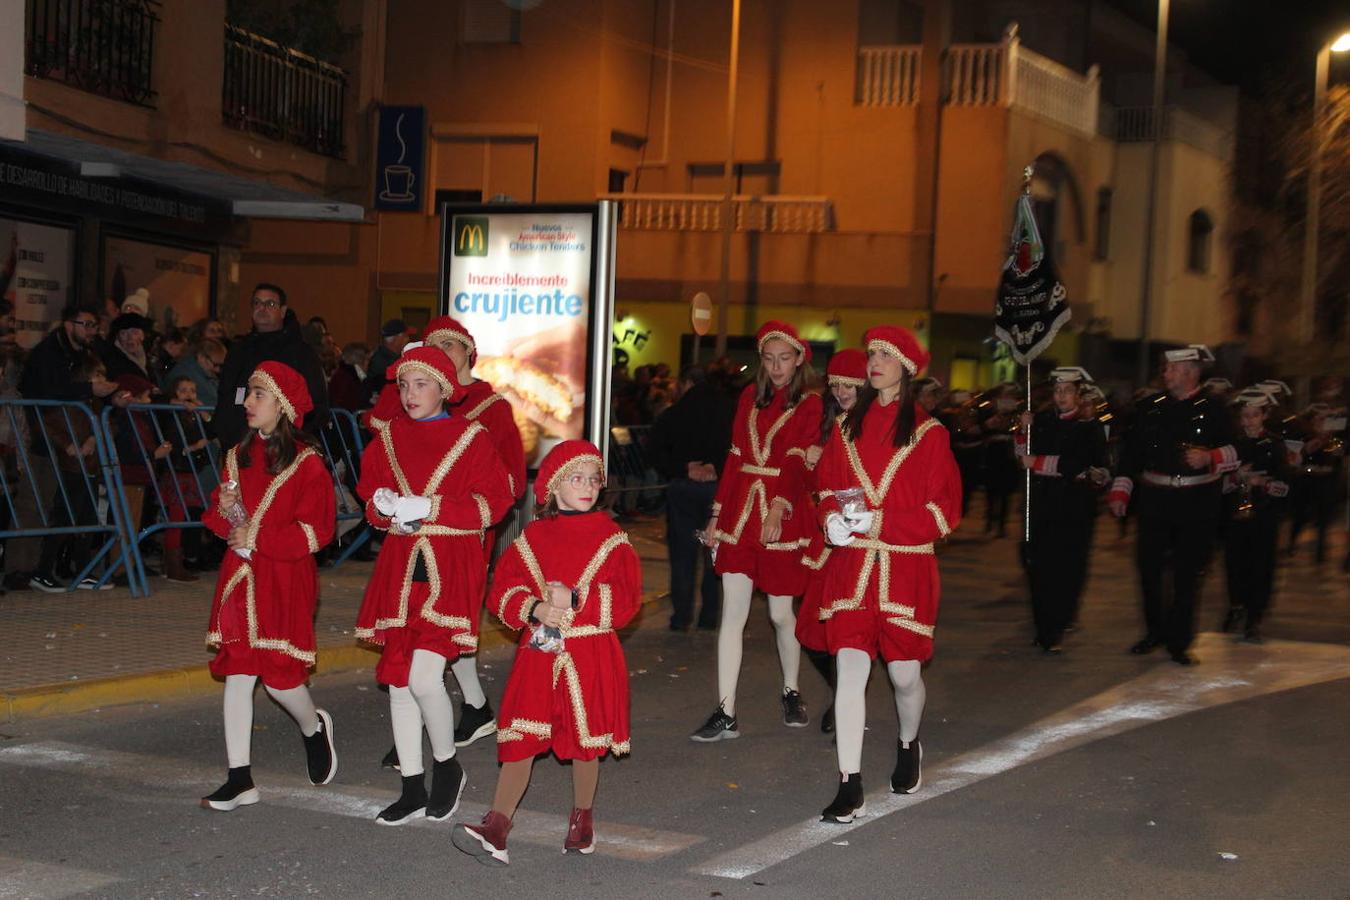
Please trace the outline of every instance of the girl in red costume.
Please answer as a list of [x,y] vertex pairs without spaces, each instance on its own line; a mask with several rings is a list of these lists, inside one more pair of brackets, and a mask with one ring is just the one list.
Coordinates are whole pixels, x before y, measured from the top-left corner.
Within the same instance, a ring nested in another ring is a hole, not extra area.
[[807,513],[806,451],[818,439],[822,405],[819,397],[807,391],[811,379],[810,350],[790,324],[770,320],[756,334],[761,363],[756,380],[742,392],[733,428],[733,439],[704,539],[716,549],[715,569],[722,578],[724,600],[718,639],[718,707],[690,739],[704,743],[739,737],[735,706],[742,656],[743,633],[756,586],[767,594],[770,618],[775,629],[783,683],[782,703],[784,725],[803,728],[810,720],[798,689],[800,646],[796,637],[793,598],[805,592],[808,571],[802,563],[802,552],[816,526]]
[[[857,348],[846,348],[834,354],[827,365],[827,387],[817,442],[807,449],[808,486],[811,495],[817,491],[818,463],[831,436],[837,431],[838,421],[855,405],[859,390],[867,381],[867,355]],[[820,602],[823,595],[823,580],[820,573],[829,558],[830,547],[825,544],[823,532],[815,528],[802,562],[812,574],[797,617],[796,635],[809,660],[825,680],[833,697],[836,686],[834,659],[829,651],[823,623],[819,619]],[[821,718],[821,732],[829,734],[834,732],[833,702]],[[815,522],[816,508],[813,503],[808,511]]]
[[528,786],[535,756],[550,752],[572,764],[574,804],[563,851],[593,852],[592,806],[598,782],[599,759],[606,754],[623,755],[629,752],[629,690],[626,663],[616,632],[634,616],[640,605],[641,576],[638,558],[627,537],[596,504],[605,479],[599,449],[585,440],[571,440],[558,445],[543,459],[535,484],[535,498],[545,508],[497,563],[488,605],[508,627],[524,630],[499,710],[498,755],[502,767],[492,807],[479,825],[458,824],[452,837],[455,846],[489,865],[508,864],[507,838],[515,811]]
[[319,589],[314,554],[332,539],[335,528],[335,497],[332,479],[317,448],[300,429],[313,404],[302,375],[282,363],[264,361],[248,379],[244,406],[249,432],[239,445],[227,451],[221,483],[201,521],[234,550],[224,557],[212,606],[207,644],[218,648],[209,669],[225,681],[223,710],[229,771],[226,784],[202,800],[203,807],[225,811],[260,801],[251,777],[250,749],[253,720],[253,693],[260,677],[268,694],[297,722],[304,736],[309,778],[314,785],[331,782],[337,768],[332,719],[326,711],[315,708],[305,683],[317,656],[313,621]]
[[[894,689],[900,732],[891,788],[895,793],[912,793],[920,786],[922,750],[917,735],[926,697],[920,667],[931,657],[940,590],[933,542],[944,538],[959,522],[962,487],[945,429],[917,404],[911,382],[930,358],[910,331],[890,325],[869,329],[864,338],[868,356],[868,382],[823,453],[818,469],[821,520],[832,551],[825,567],[819,613],[829,650],[836,655],[837,677],[835,708],[840,779],[835,799],[823,812],[823,821],[848,822],[865,811],[860,772],[865,719],[865,692],[873,655],[881,655]],[[861,488],[862,497],[841,502],[841,491]]]
[[[448,357],[436,348],[420,347],[401,356],[394,371],[406,415],[395,417],[363,454],[358,494],[366,500],[366,518],[375,527],[387,532],[358,615],[356,637],[383,647],[375,677],[389,688],[391,719],[403,783],[400,798],[376,816],[380,824],[399,825],[421,816],[444,821],[456,810],[466,779],[455,755],[452,706],[443,681],[447,661],[477,648],[478,621],[473,617],[487,576],[482,547],[485,532],[513,502],[507,476],[484,427],[446,412],[446,405],[461,389]],[[434,759],[430,796],[425,788],[421,734],[425,724]]]

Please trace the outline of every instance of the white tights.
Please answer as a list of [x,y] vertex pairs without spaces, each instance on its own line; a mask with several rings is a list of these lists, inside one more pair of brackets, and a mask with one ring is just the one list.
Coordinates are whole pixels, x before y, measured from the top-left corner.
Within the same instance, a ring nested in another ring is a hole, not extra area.
[[407,687],[390,687],[389,694],[392,727],[402,776],[412,776],[424,773],[422,749],[422,730],[425,725],[435,761],[444,761],[455,755],[453,710],[444,682],[446,658],[429,650],[418,649],[413,652]]
[[[227,675],[225,681],[223,707],[227,761],[231,769],[250,765],[251,736],[253,723],[253,694],[259,677],[252,675]],[[267,692],[296,722],[305,736],[313,735],[320,724],[308,688],[302,685],[292,689],[280,690],[265,686]]]
[[[835,709],[837,752],[840,772],[846,775],[860,772],[866,713],[865,691],[871,668],[871,655],[861,650],[844,647],[836,656],[837,678]],[[926,698],[926,691],[921,675],[921,662],[912,660],[890,662],[886,667],[893,689],[899,725],[900,739],[906,746],[917,737]]]
[[[727,715],[735,716],[736,694],[743,654],[743,634],[751,606],[753,583],[748,576],[738,573],[727,573],[722,576],[723,597],[721,622],[718,637],[718,696]],[[774,627],[784,689],[797,690],[800,664],[800,646],[795,635],[796,619],[792,606],[793,596],[768,595],[769,616]]]
[[480,708],[486,703],[487,699],[480,682],[476,666],[476,655],[461,655],[449,666],[459,685],[460,690],[466,704],[475,708]]

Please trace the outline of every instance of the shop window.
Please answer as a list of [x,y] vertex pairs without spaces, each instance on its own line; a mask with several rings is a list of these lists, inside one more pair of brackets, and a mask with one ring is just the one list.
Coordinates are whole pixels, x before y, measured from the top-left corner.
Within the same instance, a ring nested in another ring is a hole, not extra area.
[[1199,274],[1209,273],[1210,268],[1210,258],[1213,228],[1213,223],[1208,213],[1203,210],[1196,210],[1189,216],[1187,266],[1189,271]]

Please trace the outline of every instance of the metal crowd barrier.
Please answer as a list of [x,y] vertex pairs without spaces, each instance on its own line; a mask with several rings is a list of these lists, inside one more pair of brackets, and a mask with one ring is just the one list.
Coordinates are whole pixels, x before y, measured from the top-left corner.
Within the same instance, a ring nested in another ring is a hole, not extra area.
[[[66,589],[70,591],[89,578],[96,589],[108,583],[119,569],[125,568],[132,596],[147,596],[149,591],[138,557],[121,475],[106,432],[92,408],[85,403],[43,400],[0,399],[0,422],[7,434],[9,451],[0,467],[0,489],[3,493],[0,536],[6,543],[6,569],[13,565],[15,554],[9,544],[18,539],[39,538],[45,541],[64,536],[84,536],[92,540],[87,561],[75,560],[79,567]],[[94,443],[87,454],[80,451],[91,439]],[[66,540],[63,550],[78,551]],[[97,464],[91,467],[84,461],[90,457]],[[99,575],[92,573],[104,562]],[[52,571],[38,573],[54,577]]]
[[626,513],[642,507],[658,508],[663,500],[665,484],[647,456],[646,444],[651,428],[647,426],[612,426],[609,435],[609,454],[607,472],[607,492],[613,495],[614,508],[620,513]]

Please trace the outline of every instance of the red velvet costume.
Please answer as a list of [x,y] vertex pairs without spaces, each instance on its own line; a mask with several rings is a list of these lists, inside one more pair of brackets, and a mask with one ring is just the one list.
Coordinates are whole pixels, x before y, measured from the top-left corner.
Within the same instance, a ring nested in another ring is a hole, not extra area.
[[[484,589],[486,573],[483,556],[484,533],[513,503],[507,476],[484,426],[457,416],[418,422],[402,414],[381,431],[363,454],[357,492],[366,502],[366,518],[374,527],[387,531],[358,615],[356,634],[358,639],[383,646],[376,674],[379,682],[400,687],[406,686],[413,650],[426,649],[451,659],[477,649],[478,619],[473,615]],[[379,512],[371,498],[382,487],[404,496],[423,496],[432,499],[432,510],[415,533],[405,534],[391,528],[392,520]],[[425,568],[426,581],[416,580],[419,558]]]
[[363,420],[362,424],[370,431],[375,432],[383,430],[394,419],[407,417],[403,408],[396,379],[384,384],[378,395],[375,404],[368,410],[362,414]]
[[907,447],[895,448],[892,437],[900,402],[885,406],[873,401],[864,418],[862,435],[855,444],[845,439],[840,428],[829,440],[818,467],[821,524],[841,507],[833,493],[849,487],[864,487],[868,508],[875,511],[872,529],[846,546],[832,548],[823,573],[823,594],[819,611],[831,654],[848,647],[882,655],[884,661],[930,659],[939,602],[939,577],[932,543],[946,536],[960,522],[961,484],[945,428],[917,407],[915,437]]
[[[625,535],[604,512],[596,511],[534,520],[497,562],[488,605],[509,628],[524,629],[498,712],[498,758],[502,763],[523,760],[551,750],[561,759],[591,760],[609,753],[620,756],[630,751],[628,674],[616,630],[630,621],[640,607],[641,575],[638,558]],[[525,620],[535,601],[543,598],[548,580],[575,587],[579,604],[571,624],[562,628],[564,647],[560,653],[550,653],[528,646],[533,626]]]
[[[225,554],[212,604],[207,643],[219,649],[209,668],[218,677],[243,674],[260,676],[266,686],[283,690],[302,686],[315,660],[316,647],[313,622],[319,588],[314,554],[332,539],[335,528],[335,493],[331,476],[317,451],[302,445],[293,464],[275,476],[268,473],[264,456],[266,441],[254,436],[247,467],[238,466],[237,447],[227,451],[222,481],[238,481],[240,500],[249,517],[247,546],[253,549],[250,561],[231,550]],[[201,521],[220,538],[226,538],[233,527],[219,512],[217,488]]]
[[[818,438],[822,407],[819,396],[805,394],[794,408],[786,409],[787,389],[775,390],[770,404],[762,409],[755,407],[756,385],[748,385],[742,393],[733,427],[733,439],[713,508],[718,511],[716,573],[740,573],[749,576],[757,587],[769,594],[794,596],[804,593],[808,572],[801,562],[802,551],[818,528],[809,515],[805,452]],[[777,497],[787,501],[779,540],[767,546],[760,544],[761,527],[770,505]]]
[[510,402],[494,391],[490,383],[483,381],[476,381],[463,387],[463,394],[456,393],[452,414],[461,415],[467,420],[479,422],[486,428],[501,461],[507,473],[513,497],[517,500],[524,496],[526,485],[526,467],[520,431],[516,424]]

